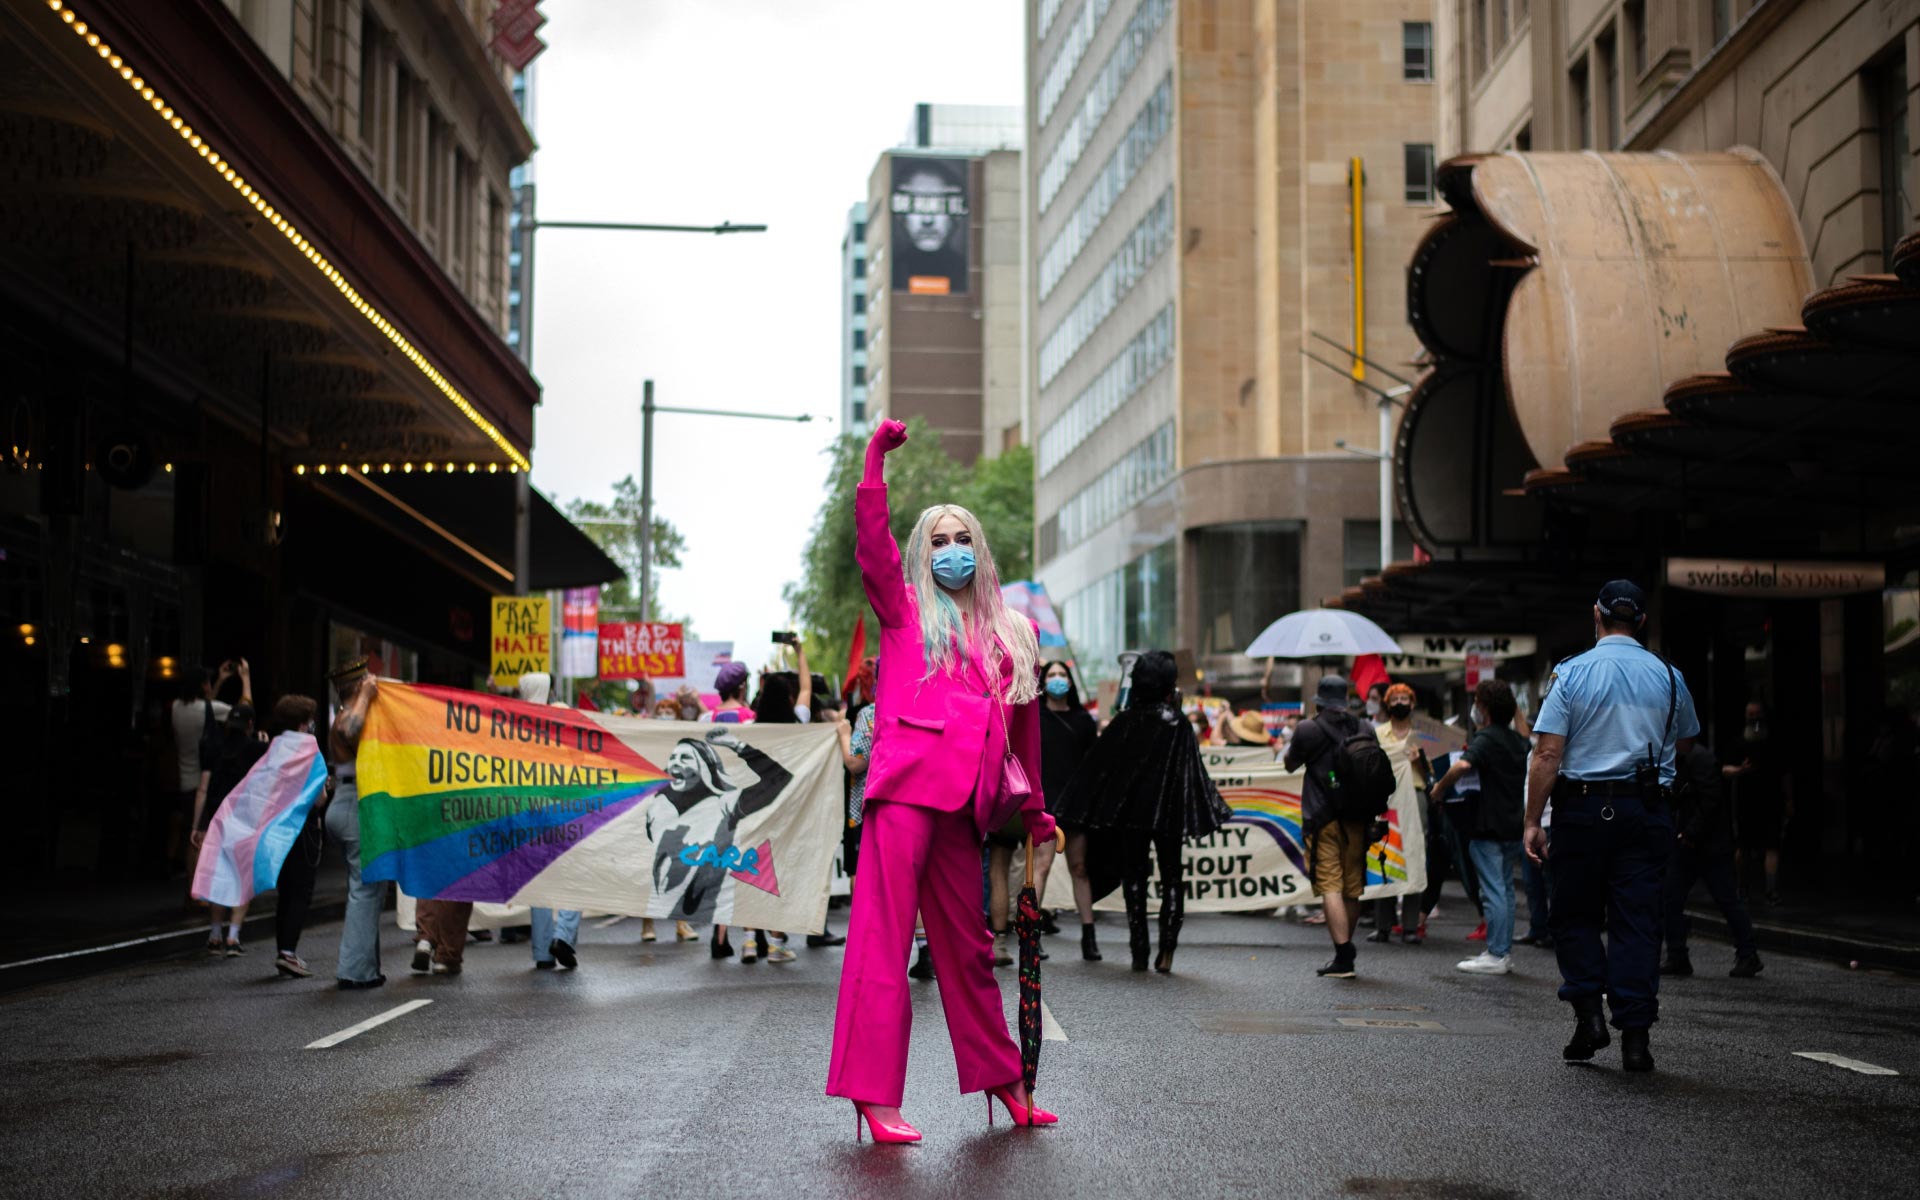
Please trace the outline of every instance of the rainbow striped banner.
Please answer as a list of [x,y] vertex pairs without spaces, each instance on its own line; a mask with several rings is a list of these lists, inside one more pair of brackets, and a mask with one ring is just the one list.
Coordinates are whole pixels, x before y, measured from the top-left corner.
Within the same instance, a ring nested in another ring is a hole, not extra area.
[[411,897],[581,909],[794,930],[821,929],[840,824],[837,740],[831,727],[713,725],[616,717],[442,687],[381,682],[357,760],[363,878],[395,881]]
[[314,736],[290,731],[274,738],[260,760],[230,792],[214,814],[201,847],[192,885],[192,896],[212,904],[231,907],[250,903],[259,893],[275,889],[281,868],[326,783],[327,769]]
[[[1257,750],[1264,762],[1219,755],[1208,763],[1208,771],[1234,815],[1223,828],[1206,837],[1186,841],[1184,863],[1188,912],[1213,912],[1259,910],[1315,901],[1303,833],[1301,772],[1288,771]],[[1388,837],[1368,848],[1365,901],[1425,890],[1424,839],[1417,794],[1404,777],[1388,814]],[[1063,908],[1072,906],[1071,884],[1053,873],[1048,880],[1047,906]],[[1095,903],[1103,911],[1123,911],[1123,899],[1117,891]],[[1402,845],[1420,846],[1423,851],[1409,862]]]

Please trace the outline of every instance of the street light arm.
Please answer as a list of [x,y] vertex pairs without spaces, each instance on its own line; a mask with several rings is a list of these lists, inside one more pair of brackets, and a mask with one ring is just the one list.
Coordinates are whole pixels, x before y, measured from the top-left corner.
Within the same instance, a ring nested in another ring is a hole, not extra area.
[[727,417],[805,423],[814,420],[813,414],[790,415],[731,410],[721,410],[654,405],[653,411],[659,413],[674,413],[678,414]]
[[729,221],[716,225],[690,225],[579,221],[557,221],[534,218],[523,222],[524,227],[534,229],[568,229],[614,231],[705,233],[717,235],[735,233],[763,233],[769,228],[763,224],[736,224]]

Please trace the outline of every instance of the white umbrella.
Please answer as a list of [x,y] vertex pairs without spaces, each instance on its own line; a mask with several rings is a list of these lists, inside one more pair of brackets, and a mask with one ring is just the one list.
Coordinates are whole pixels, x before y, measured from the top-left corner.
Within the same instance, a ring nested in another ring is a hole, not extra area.
[[1399,644],[1374,622],[1356,613],[1331,609],[1309,609],[1289,614],[1267,627],[1245,651],[1247,657],[1302,658],[1341,657],[1371,654],[1399,654]]

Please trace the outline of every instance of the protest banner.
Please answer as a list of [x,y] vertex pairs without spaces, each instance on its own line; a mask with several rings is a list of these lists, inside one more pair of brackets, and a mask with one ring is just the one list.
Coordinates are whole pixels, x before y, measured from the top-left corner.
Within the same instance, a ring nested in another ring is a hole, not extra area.
[[492,601],[490,676],[497,687],[510,688],[516,685],[521,674],[551,673],[552,665],[549,603],[547,597],[511,596],[493,596]]
[[593,677],[597,670],[597,639],[600,590],[597,586],[566,590],[563,594],[559,675],[573,679]]
[[654,679],[682,676],[685,671],[683,625],[676,623],[634,622],[601,623],[598,628],[598,674],[600,679]]
[[823,929],[833,857],[843,825],[841,760],[832,728],[789,725],[708,725],[644,720],[544,706],[448,688],[383,681],[367,720],[357,762],[364,879],[395,881],[413,897],[552,907],[809,932]]
[[683,671],[680,675],[656,677],[654,681],[656,696],[672,696],[680,687],[690,685],[701,698],[703,705],[709,709],[716,708],[720,701],[714,688],[719,666],[732,661],[733,641],[696,641],[683,641]]
[[[1316,901],[1302,832],[1301,797],[1303,773],[1272,764],[1226,762],[1209,767],[1209,773],[1234,816],[1214,834],[1186,841],[1183,861],[1187,913],[1259,910]],[[1366,901],[1425,889],[1424,840],[1416,794],[1409,787],[1395,795],[1387,837],[1368,848]],[[1049,875],[1043,906],[1067,910],[1074,904],[1069,873],[1055,868]],[[1118,890],[1095,902],[1100,911],[1125,911]],[[1150,910],[1158,912],[1159,884],[1157,864],[1149,890]],[[1418,846],[1411,865],[1403,846]],[[1219,754],[1223,748],[1208,748],[1202,753]]]

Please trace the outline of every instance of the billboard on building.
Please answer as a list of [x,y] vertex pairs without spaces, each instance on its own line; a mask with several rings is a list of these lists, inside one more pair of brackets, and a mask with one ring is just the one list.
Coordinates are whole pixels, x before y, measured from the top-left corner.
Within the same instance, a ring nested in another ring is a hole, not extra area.
[[922,295],[963,295],[969,291],[970,159],[913,157],[896,155],[891,161],[890,221],[891,286],[898,292]]

